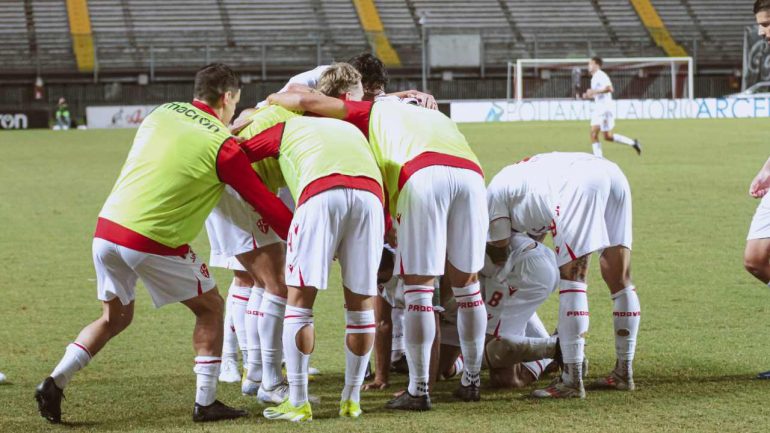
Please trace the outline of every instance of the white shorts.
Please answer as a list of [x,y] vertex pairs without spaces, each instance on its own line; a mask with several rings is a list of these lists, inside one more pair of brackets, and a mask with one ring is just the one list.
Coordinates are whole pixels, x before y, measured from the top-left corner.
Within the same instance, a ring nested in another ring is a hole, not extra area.
[[570,167],[565,186],[560,194],[556,217],[552,231],[557,258],[557,265],[561,266],[577,258],[611,246],[623,246],[632,249],[632,207],[630,186],[625,176],[617,165],[607,160],[598,158],[574,162]]
[[109,301],[117,297],[123,305],[127,305],[135,299],[135,288],[137,279],[141,279],[150,294],[156,308],[171,303],[184,301],[203,294],[216,286],[215,281],[210,275],[205,263],[197,258],[192,249],[185,257],[175,256],[164,256],[146,253],[124,247],[100,238],[94,238],[92,248],[94,265],[96,270],[98,299],[102,301]]
[[383,284],[378,284],[378,294],[393,308],[399,308],[403,309],[405,305],[403,291],[403,285],[402,281],[398,276],[394,275],[389,281]]
[[236,260],[230,258],[234,256],[281,241],[280,237],[276,234],[254,209],[239,196],[230,186],[226,186],[218,204],[212,211],[206,220],[205,225],[208,235],[211,248],[210,266],[223,267],[229,269],[244,270]]
[[487,334],[498,336],[524,336],[529,319],[556,288],[559,281],[559,273],[554,252],[542,244],[538,243],[535,248],[524,251],[514,258],[512,271],[508,273],[504,282],[489,277],[484,279],[485,285],[485,302],[488,320],[487,327]]
[[751,223],[747,240],[770,238],[770,194],[766,194],[762,199],[754,215]]
[[384,215],[382,203],[375,195],[367,191],[345,188],[335,188],[320,193],[310,198],[297,209],[292,220],[287,241],[287,251],[285,276],[287,285],[297,287],[314,287],[318,289],[327,289],[328,276],[334,257],[338,258],[341,266],[343,285],[355,293],[366,296],[373,296],[377,294],[377,275],[384,242]]
[[470,273],[478,272],[483,266],[489,221],[484,180],[478,173],[470,170],[445,166],[429,166],[414,173],[405,184],[398,199],[396,220],[398,241],[395,269],[402,275],[415,275],[434,276],[443,275],[446,259],[456,268],[463,272]]
[[615,126],[615,122],[614,115],[612,111],[607,111],[605,112],[596,112],[592,113],[591,120],[591,126],[599,126],[601,132],[608,132],[613,130]]
[[243,266],[238,260],[235,256],[228,256],[224,254],[220,253],[215,253],[213,250],[210,254],[209,264],[208,262],[209,267],[214,267],[221,268],[229,270],[246,272],[246,270]]

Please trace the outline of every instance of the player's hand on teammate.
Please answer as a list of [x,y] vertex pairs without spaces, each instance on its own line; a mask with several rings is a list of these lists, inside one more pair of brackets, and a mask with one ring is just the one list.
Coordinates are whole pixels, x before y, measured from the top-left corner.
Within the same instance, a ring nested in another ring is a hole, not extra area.
[[408,94],[407,97],[413,98],[417,100],[422,107],[434,110],[437,110],[438,108],[437,102],[433,96],[427,93],[421,92],[415,90],[411,90]]
[[755,177],[751,183],[749,190],[749,195],[755,198],[762,198],[767,193],[770,188],[770,169],[764,167]]
[[396,248],[398,245],[397,237],[397,233],[395,228],[390,228],[390,230],[386,233],[385,237],[386,243],[390,245],[391,247]]
[[362,389],[365,391],[376,390],[381,390],[385,389],[389,387],[389,383],[386,381],[379,379],[375,378],[372,382],[365,384]]

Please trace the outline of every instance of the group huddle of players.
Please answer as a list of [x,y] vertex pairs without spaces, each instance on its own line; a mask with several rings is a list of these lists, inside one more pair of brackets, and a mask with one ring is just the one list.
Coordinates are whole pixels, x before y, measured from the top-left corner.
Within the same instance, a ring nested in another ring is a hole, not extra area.
[[[268,420],[311,421],[311,396],[308,391],[309,360],[315,346],[313,306],[318,292],[326,289],[333,260],[339,261],[345,301],[345,380],[341,395],[339,416],[361,416],[361,390],[387,387],[391,362],[405,355],[409,387],[386,404],[390,410],[431,410],[430,392],[437,377],[461,376],[454,397],[469,402],[480,400],[482,366],[489,368],[493,386],[519,386],[533,383],[548,370],[560,372],[550,384],[531,393],[537,398],[584,398],[586,366],[584,348],[589,319],[586,278],[590,255],[599,252],[601,273],[612,295],[617,362],[613,371],[592,383],[596,388],[634,390],[632,366],[640,317],[639,301],[630,276],[630,253],[632,244],[630,187],[618,165],[588,153],[543,153],[505,167],[486,186],[481,164],[457,126],[436,108],[433,97],[414,91],[385,94],[387,77],[380,61],[368,54],[320,68],[300,76],[257,108],[246,110],[230,125],[240,94],[237,76],[224,64],[209,65],[197,73],[194,102],[161,104],[141,124],[118,180],[99,215],[93,246],[99,298],[104,304],[104,315],[82,330],[51,374],[38,387],[35,394],[41,416],[59,423],[63,389],[103,346],[131,323],[137,278],[142,280],[157,307],[180,301],[197,316],[193,339],[197,382],[193,421],[211,421],[247,415],[216,400],[217,380],[238,381],[231,326],[244,360],[243,392],[270,406],[262,412]],[[188,246],[205,224],[212,248],[211,264],[236,271],[227,302],[227,322],[223,320],[224,303],[207,268]],[[549,334],[535,312],[556,289],[559,293],[558,332]],[[364,387],[371,351],[376,347],[375,380]],[[540,242],[550,232],[554,251]]]

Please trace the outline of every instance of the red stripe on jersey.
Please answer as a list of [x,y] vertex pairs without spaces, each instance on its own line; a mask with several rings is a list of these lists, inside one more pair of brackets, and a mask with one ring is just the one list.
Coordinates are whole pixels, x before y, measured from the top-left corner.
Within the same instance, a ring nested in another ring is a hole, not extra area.
[[198,296],[201,296],[203,294],[201,281],[196,276],[197,282],[197,292]]
[[184,257],[190,252],[190,246],[186,244],[176,247],[169,247],[112,221],[105,218],[99,217],[97,223],[94,237],[102,239],[130,249],[146,253],[165,256],[175,256]]
[[457,298],[473,296],[480,294],[480,291],[477,291],[477,292],[465,295],[454,296]]
[[477,173],[483,177],[484,175],[482,169],[474,162],[460,157],[434,152],[424,152],[404,164],[401,169],[399,176],[398,187],[400,192],[404,185],[413,174],[423,168],[431,166],[446,166],[471,170]]
[[383,191],[382,187],[376,180],[363,176],[352,176],[340,174],[330,174],[313,181],[304,188],[300,195],[297,205],[299,207],[310,198],[323,192],[331,189],[340,187],[366,191],[370,192],[375,195],[379,199],[381,203],[384,203]]
[[303,315],[287,315],[283,318],[285,319],[298,318],[311,318],[314,316],[312,315],[307,316]]
[[247,297],[245,297],[237,295],[232,295],[233,298],[241,300],[247,301],[250,299]]
[[569,245],[565,243],[565,245],[567,249],[568,253],[570,256],[571,260],[576,260],[577,258],[575,254],[572,250]]

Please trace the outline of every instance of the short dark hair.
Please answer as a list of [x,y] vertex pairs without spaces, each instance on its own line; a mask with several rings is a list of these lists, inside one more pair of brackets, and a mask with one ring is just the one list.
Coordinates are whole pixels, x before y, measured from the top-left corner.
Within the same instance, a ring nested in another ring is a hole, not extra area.
[[595,56],[590,59],[600,67],[604,66],[603,65],[603,61],[601,57]]
[[240,79],[237,73],[232,70],[229,66],[221,63],[214,63],[203,67],[196,73],[194,87],[194,97],[212,106],[216,105],[221,97],[227,92],[237,92],[240,88]]
[[349,59],[347,63],[351,64],[362,76],[362,85],[366,91],[378,88],[386,89],[385,88],[389,82],[388,74],[381,60],[372,54],[366,52],[357,55]]
[[756,14],[762,11],[765,11],[770,10],[770,0],[756,0],[753,7],[753,13]]

